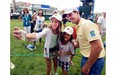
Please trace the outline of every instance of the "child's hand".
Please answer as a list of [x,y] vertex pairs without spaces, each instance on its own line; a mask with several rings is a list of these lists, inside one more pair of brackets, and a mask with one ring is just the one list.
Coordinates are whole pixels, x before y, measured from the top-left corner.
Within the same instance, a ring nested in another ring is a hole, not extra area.
[[21,39],[21,35],[20,28],[19,27],[15,27],[13,32],[13,36],[17,38],[17,39]]
[[80,47],[79,46],[79,45],[78,41],[74,40],[72,40],[72,45],[76,48]]
[[74,64],[70,59],[69,63],[73,66],[74,66]]
[[58,52],[59,57],[60,56],[64,56],[65,54],[65,52],[59,51]]
[[66,52],[62,52],[62,50],[60,54],[62,56],[66,55]]
[[58,55],[62,54],[61,53],[61,51],[58,51]]

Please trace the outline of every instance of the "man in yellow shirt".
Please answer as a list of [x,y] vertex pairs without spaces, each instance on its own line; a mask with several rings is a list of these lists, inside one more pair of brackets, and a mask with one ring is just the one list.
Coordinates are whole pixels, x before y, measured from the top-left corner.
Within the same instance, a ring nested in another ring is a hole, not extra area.
[[76,24],[77,26],[77,40],[76,40],[77,42],[80,49],[80,52],[82,55],[83,56],[81,62],[81,67],[82,75],[100,75],[104,66],[104,62],[105,52],[101,38],[99,32],[98,26],[94,23],[88,20],[84,19],[80,17],[79,10],[76,8],[68,8],[65,10],[65,14],[67,14],[67,17],[71,22]]

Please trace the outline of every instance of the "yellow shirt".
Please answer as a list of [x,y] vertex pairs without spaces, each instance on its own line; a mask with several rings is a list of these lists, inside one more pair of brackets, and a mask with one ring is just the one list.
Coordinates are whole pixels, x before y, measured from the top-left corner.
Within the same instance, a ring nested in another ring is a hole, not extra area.
[[82,19],[82,17],[78,25],[77,26],[77,41],[79,42],[80,52],[84,57],[89,57],[90,56],[91,48],[90,41],[91,41],[95,40],[100,39],[102,46],[103,47],[101,52],[99,56],[99,58],[101,58],[105,56],[105,51],[103,46],[103,42],[102,42],[98,27],[96,24],[88,20]]

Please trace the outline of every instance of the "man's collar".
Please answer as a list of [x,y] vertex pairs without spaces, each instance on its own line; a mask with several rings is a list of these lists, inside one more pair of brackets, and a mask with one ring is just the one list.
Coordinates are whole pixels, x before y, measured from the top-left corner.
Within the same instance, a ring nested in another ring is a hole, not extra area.
[[77,26],[77,27],[81,27],[80,26],[82,22],[83,18],[81,18]]

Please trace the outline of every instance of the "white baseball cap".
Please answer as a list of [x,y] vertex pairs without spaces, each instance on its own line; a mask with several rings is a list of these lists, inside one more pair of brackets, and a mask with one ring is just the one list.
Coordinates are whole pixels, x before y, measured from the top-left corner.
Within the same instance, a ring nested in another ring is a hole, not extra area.
[[74,11],[78,11],[80,10],[76,7],[69,7],[71,8],[66,8],[64,14],[68,14]]
[[57,13],[58,14],[53,14],[50,18],[50,19],[55,18],[60,21],[62,21],[62,16],[61,15]]
[[73,33],[73,28],[69,26],[66,26],[68,27],[64,27],[66,28],[62,31],[68,33],[70,35],[74,34]]

